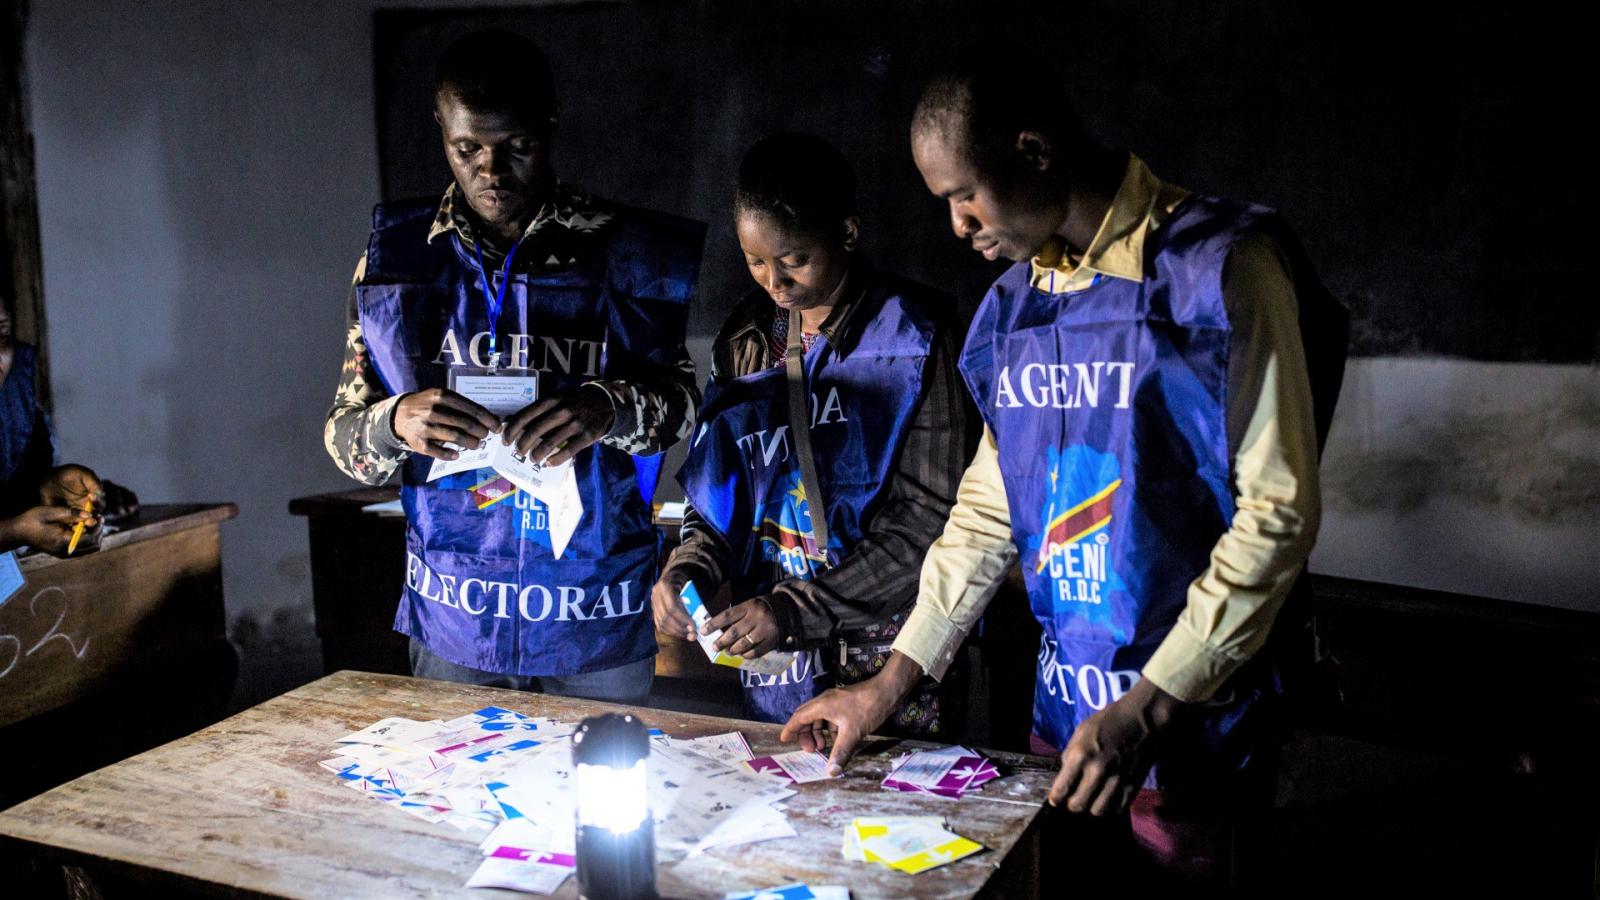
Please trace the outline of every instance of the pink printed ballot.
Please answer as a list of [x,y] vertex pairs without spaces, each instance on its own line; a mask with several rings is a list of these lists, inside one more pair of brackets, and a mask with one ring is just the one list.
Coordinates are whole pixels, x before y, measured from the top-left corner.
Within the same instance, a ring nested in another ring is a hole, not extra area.
[[885,788],[907,792],[921,792],[956,799],[990,781],[999,777],[998,769],[989,761],[975,752],[963,747],[956,746],[934,751],[921,751],[907,755],[896,762],[882,783]]

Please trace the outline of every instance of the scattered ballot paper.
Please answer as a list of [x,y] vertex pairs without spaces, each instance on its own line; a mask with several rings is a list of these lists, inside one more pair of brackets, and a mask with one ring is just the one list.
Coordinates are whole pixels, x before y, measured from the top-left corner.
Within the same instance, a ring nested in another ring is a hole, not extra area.
[[757,674],[769,676],[779,675],[791,667],[796,654],[784,652],[773,652],[756,659],[747,659],[716,648],[715,643],[721,634],[720,630],[705,635],[701,630],[710,617],[693,582],[686,582],[679,595],[694,624],[697,640],[709,659],[715,664],[733,667]]
[[754,754],[742,733],[738,731],[692,739],[688,741],[692,748],[703,754],[734,763],[744,762],[753,758]]
[[[449,826],[478,839],[483,861],[466,886],[507,888],[541,895],[557,891],[575,868],[576,781],[570,739],[576,725],[498,707],[486,707],[450,720],[391,717],[336,739],[331,755],[319,765],[353,791],[425,821]],[[749,744],[738,732],[682,740],[653,729],[647,767],[647,789],[659,861],[665,862],[751,842],[797,837],[778,803],[796,794],[789,782],[762,777],[748,768]]]
[[503,442],[503,431],[490,433],[479,448],[462,448],[455,460],[433,459],[427,481],[433,481],[448,475],[484,468],[491,468],[547,508],[548,526],[553,556],[560,559],[583,515],[583,503],[578,489],[573,461],[569,460],[558,466],[547,466],[516,454],[515,449]]
[[724,895],[724,900],[849,900],[850,894],[848,887],[838,886],[810,886],[803,883],[797,883],[751,892],[730,892]]
[[809,751],[795,751],[786,753],[754,758],[744,764],[757,773],[787,780],[792,783],[801,784],[830,779],[837,776],[828,775],[828,757],[820,753]]
[[575,866],[563,866],[490,856],[483,861],[464,886],[471,888],[502,888],[544,895],[553,894],[574,871]]
[[975,751],[959,746],[952,746],[932,751],[919,751],[899,757],[891,766],[891,770],[882,783],[883,787],[904,792],[923,792],[956,800],[1000,776],[998,769],[991,762]]
[[917,874],[961,859],[983,850],[983,845],[947,830],[940,817],[869,817],[856,819],[846,827],[841,854],[846,860],[872,862],[910,874]]

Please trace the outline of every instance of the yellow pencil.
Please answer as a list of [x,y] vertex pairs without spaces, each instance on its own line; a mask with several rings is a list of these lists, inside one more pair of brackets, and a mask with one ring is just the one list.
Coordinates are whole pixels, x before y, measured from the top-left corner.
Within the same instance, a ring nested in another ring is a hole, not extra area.
[[[68,555],[71,555],[75,550],[83,534],[85,526],[84,520],[80,519],[74,526],[67,550]],[[84,513],[88,513],[92,512],[92,498],[86,498],[83,508]]]

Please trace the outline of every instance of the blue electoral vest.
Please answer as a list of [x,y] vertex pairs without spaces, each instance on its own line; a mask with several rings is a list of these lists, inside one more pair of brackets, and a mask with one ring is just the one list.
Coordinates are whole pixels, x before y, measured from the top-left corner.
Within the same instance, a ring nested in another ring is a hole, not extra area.
[[[48,426],[37,406],[35,378],[37,363],[37,349],[32,345],[18,341],[14,345],[11,366],[0,388],[0,484],[7,482],[17,475],[28,459],[30,443],[37,437],[53,442],[53,437],[48,434]],[[36,424],[46,425],[47,434],[36,435]]]
[[[1049,744],[1064,749],[1075,726],[1125,693],[1183,611],[1189,585],[1206,568],[1211,550],[1234,516],[1225,398],[1231,329],[1223,301],[1222,274],[1228,251],[1247,232],[1263,230],[1291,255],[1319,424],[1324,435],[1342,371],[1346,322],[1342,309],[1317,283],[1298,243],[1269,209],[1192,196],[1147,240],[1144,281],[1104,277],[1080,292],[1053,294],[1031,288],[1029,264],[1015,265],[992,286],[973,322],[959,366],[996,441],[1016,546],[1033,613],[1043,628],[1035,688],[1034,731]],[[1198,728],[1172,742],[1153,776],[1160,783],[1166,758],[1205,758],[1226,772],[1246,767],[1268,733],[1265,717],[1284,687],[1271,654],[1263,652],[1241,669],[1202,711]]]
[[[854,346],[842,353],[821,336],[804,358],[812,445],[818,481],[826,503],[831,546],[818,547],[811,525],[812,515],[790,433],[786,372],[780,366],[744,376],[712,379],[706,387],[698,429],[679,477],[689,503],[731,544],[730,585],[735,603],[768,592],[780,578],[810,579],[822,568],[850,554],[885,497],[895,463],[918,405],[935,326],[926,302],[917,298],[928,289],[875,272],[855,314],[864,322]],[[827,678],[817,651],[803,651],[785,674],[767,677],[741,671],[750,716],[779,723],[825,686]]]
[[[394,627],[448,661],[491,672],[559,676],[616,668],[656,652],[648,596],[655,577],[659,537],[650,513],[661,457],[635,457],[598,442],[574,458],[584,514],[561,559],[552,556],[544,507],[519,491],[506,496],[490,468],[427,482],[431,458],[414,453],[403,467],[402,498],[407,517],[407,571]],[[697,277],[704,234],[702,223],[618,206],[593,247],[573,266],[555,271],[512,274],[496,340],[511,368],[539,372],[541,396],[553,396],[597,379],[627,379],[632,373],[672,366],[685,332],[687,308]],[[427,241],[437,202],[377,206],[364,279],[356,288],[361,326],[373,364],[390,394],[446,387],[449,365],[482,366],[489,324],[483,287],[467,249],[454,233]]]

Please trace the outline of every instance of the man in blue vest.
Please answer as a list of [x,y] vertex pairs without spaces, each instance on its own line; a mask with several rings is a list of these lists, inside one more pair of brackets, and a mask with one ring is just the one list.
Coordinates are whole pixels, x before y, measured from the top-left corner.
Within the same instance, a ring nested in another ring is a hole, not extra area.
[[[687,434],[697,396],[683,337],[705,232],[700,223],[599,200],[558,181],[551,163],[558,108],[547,61],[538,47],[520,36],[494,31],[470,34],[448,47],[439,62],[434,111],[454,182],[441,198],[378,205],[373,234],[352,286],[344,376],[324,434],[329,452],[343,471],[364,483],[382,483],[399,470],[408,525],[406,583],[394,626],[410,637],[413,672],[425,677],[627,702],[644,701],[650,689],[655,648],[649,599],[659,543],[650,512],[662,451]],[[546,507],[488,467],[429,480],[433,460],[452,460],[496,433],[521,456],[553,467],[571,461],[584,512],[564,548]],[[486,374],[519,391],[536,381],[537,399],[523,408],[489,412],[487,397],[506,394],[475,379],[478,401],[453,376]]]
[[940,676],[1010,565],[1019,563],[1042,635],[1034,694],[1033,746],[1062,758],[1049,800],[1100,817],[1130,810],[1131,847],[1165,871],[1200,880],[1226,878],[1237,829],[1271,807],[1280,703],[1304,634],[1302,603],[1290,597],[1314,540],[1319,517],[1317,462],[1342,373],[1347,323],[1343,308],[1323,290],[1298,242],[1271,210],[1190,193],[1158,180],[1135,155],[1101,148],[1076,122],[1053,74],[1023,53],[990,52],[929,84],[911,127],[914,157],[930,191],[947,202],[954,232],[985,257],[1016,262],[989,290],[968,334],[959,365],[987,426],[943,534],[925,559],[917,605],[880,676],[828,692],[796,712],[783,734],[813,748],[832,743],[832,764],[839,767],[924,673]]

